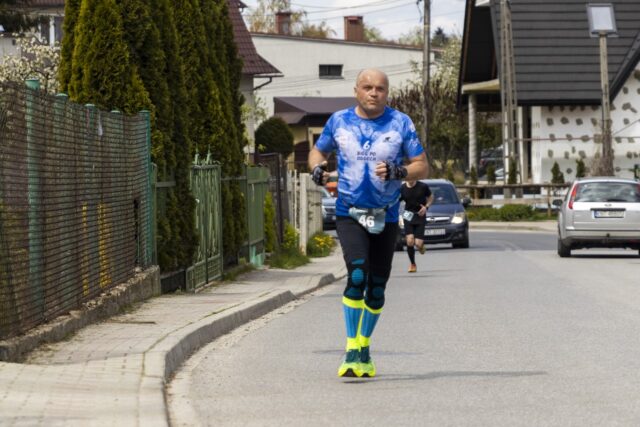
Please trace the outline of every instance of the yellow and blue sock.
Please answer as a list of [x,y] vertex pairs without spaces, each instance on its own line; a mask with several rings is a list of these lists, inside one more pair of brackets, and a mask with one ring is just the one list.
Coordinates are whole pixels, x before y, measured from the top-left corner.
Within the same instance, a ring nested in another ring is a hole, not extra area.
[[358,328],[364,305],[364,300],[353,300],[343,296],[343,308],[347,337],[347,345],[346,350],[355,350],[359,349],[358,338]]
[[363,308],[359,326],[358,331],[358,343],[360,347],[368,347],[370,342],[370,338],[375,328],[377,322],[379,318],[383,308],[377,309],[373,309],[369,307],[365,304],[363,304]]

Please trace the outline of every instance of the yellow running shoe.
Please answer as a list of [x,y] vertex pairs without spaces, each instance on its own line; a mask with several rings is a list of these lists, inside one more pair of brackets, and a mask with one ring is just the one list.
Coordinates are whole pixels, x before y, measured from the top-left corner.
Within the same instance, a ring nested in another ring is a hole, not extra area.
[[338,377],[359,377],[360,369],[360,351],[356,349],[347,350],[344,361],[339,368],[338,373]]
[[358,377],[366,377],[373,378],[376,374],[376,370],[375,365],[372,360],[369,353],[369,347],[362,347],[360,351],[360,369]]
[[413,273],[417,272],[417,266],[415,264],[411,264],[408,270],[409,273]]
[[425,247],[424,243],[421,247],[420,245],[419,252],[420,254],[424,254],[425,252]]

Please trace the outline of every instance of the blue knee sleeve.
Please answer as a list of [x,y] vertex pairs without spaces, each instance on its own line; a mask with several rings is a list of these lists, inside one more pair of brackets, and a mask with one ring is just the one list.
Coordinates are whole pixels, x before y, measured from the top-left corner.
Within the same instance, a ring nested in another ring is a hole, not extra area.
[[385,291],[387,280],[387,278],[378,276],[372,275],[371,279],[371,283],[369,285],[365,299],[365,304],[369,307],[374,310],[379,310],[384,306],[385,298]]
[[365,261],[366,260],[360,259],[353,261],[347,265],[348,274],[347,285],[343,295],[348,298],[354,300],[361,300],[364,296],[364,290],[367,280],[366,272],[367,268]]

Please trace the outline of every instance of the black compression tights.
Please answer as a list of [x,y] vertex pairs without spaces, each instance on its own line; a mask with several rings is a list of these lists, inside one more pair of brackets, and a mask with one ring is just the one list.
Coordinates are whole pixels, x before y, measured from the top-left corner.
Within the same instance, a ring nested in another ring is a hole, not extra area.
[[337,217],[336,222],[336,229],[342,247],[344,259],[348,270],[347,284],[343,294],[347,298],[354,300],[365,300],[365,304],[370,308],[376,310],[383,307],[386,284],[389,278],[398,230],[398,223],[386,223],[385,228],[382,233],[376,235],[368,233],[363,227],[350,217]]

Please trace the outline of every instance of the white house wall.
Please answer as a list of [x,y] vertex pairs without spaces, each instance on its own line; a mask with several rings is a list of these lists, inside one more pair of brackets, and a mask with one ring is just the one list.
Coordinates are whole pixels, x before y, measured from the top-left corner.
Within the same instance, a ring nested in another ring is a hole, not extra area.
[[[576,159],[581,158],[589,169],[596,153],[602,153],[602,143],[594,143],[593,136],[600,133],[601,109],[596,106],[557,106],[555,107],[533,107],[531,112],[532,124],[532,177],[534,183],[550,182],[552,165],[557,161],[566,181],[574,180],[576,169]],[[637,66],[611,105],[611,111],[615,175],[622,177],[633,177],[634,164],[640,164],[640,66]]]
[[18,50],[13,38],[0,36],[0,63],[4,62],[4,56],[12,56],[17,54]]
[[240,91],[244,98],[244,107],[245,111],[243,111],[246,134],[248,140],[248,144],[245,148],[245,154],[254,153],[255,116],[255,102],[253,88],[254,87],[253,76],[242,74],[240,82]]
[[[284,77],[275,79],[272,83],[259,90],[257,95],[265,100],[269,116],[273,114],[273,98],[291,96],[334,97],[352,96],[355,78],[358,72],[365,68],[377,68],[388,74],[391,88],[397,88],[407,81],[417,77],[412,71],[411,61],[422,63],[422,51],[418,48],[376,46],[367,44],[338,41],[314,40],[252,34],[253,42],[259,54],[284,73]],[[319,64],[343,65],[343,78],[333,79],[319,79]]]

